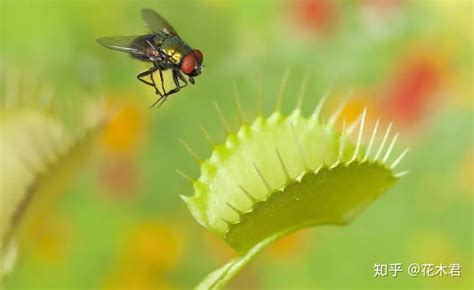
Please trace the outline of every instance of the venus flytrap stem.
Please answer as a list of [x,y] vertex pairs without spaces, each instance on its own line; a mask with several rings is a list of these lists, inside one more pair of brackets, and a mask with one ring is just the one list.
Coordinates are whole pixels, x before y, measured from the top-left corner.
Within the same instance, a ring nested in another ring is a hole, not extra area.
[[[201,176],[193,182],[194,196],[182,196],[192,214],[199,223],[216,233],[238,252],[239,256],[211,274],[199,285],[196,289],[221,289],[259,252],[273,241],[289,233],[309,226],[327,224],[343,225],[348,223],[379,196],[391,187],[404,172],[396,174],[393,170],[407,152],[405,151],[394,161],[388,161],[398,136],[394,136],[386,151],[384,147],[390,134],[391,124],[387,129],[374,157],[369,154],[376,142],[378,120],[370,133],[369,147],[364,146],[367,109],[363,110],[359,118],[350,125],[343,121],[342,131],[334,128],[344,107],[342,103],[325,125],[319,120],[322,107],[327,97],[327,93],[307,119],[300,114],[307,78],[302,84],[296,107],[290,115],[284,116],[277,110],[267,118],[259,114],[252,124],[243,124],[236,132],[232,132],[217,104],[215,104],[219,116],[228,135],[225,143],[215,146],[210,159],[200,161]],[[276,109],[281,108],[282,97],[289,73],[285,72],[276,103]],[[351,133],[358,128],[355,143],[351,141]],[[260,112],[260,97],[257,93],[257,112]],[[240,103],[236,103],[240,114]]]
[[215,290],[222,289],[226,285],[259,253],[273,242],[279,238],[279,235],[273,235],[261,242],[256,245],[251,249],[243,256],[239,256],[213,272],[206,277],[199,285],[194,288],[197,290]]

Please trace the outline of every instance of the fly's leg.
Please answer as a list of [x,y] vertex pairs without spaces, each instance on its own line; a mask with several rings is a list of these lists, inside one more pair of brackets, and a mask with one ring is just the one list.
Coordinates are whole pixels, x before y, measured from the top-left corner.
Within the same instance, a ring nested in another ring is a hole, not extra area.
[[156,50],[158,53],[158,49],[156,47],[160,46],[163,42],[164,40],[163,38],[156,46],[152,44],[149,40],[146,40],[147,44],[152,48]]
[[[155,88],[157,94],[159,94],[161,98],[160,99],[168,95],[164,87],[164,81],[163,77],[162,70],[158,68],[160,74],[160,78],[161,82],[162,93],[161,94],[156,86],[156,82],[155,82],[153,74],[150,75],[150,77],[152,81]],[[147,44],[154,50],[156,55],[161,55],[159,49],[158,51],[157,46],[161,45],[162,41],[155,46],[156,45],[152,44],[149,40],[146,40]]]
[[175,88],[171,90],[168,94],[169,95],[179,92],[181,88],[181,85],[180,85],[178,77],[176,71],[173,71],[173,79],[176,86]]
[[160,69],[159,71],[161,83],[161,85],[163,92],[163,97],[169,96],[167,95],[169,94],[165,91],[164,84],[164,80],[162,70]]
[[[160,106],[159,104],[158,109],[161,105],[166,99],[167,98],[161,95],[160,96],[150,107],[151,108],[152,108],[158,103],[160,103]],[[160,102],[161,100],[161,103]]]
[[[160,93],[158,88],[155,86],[156,92],[161,96],[149,107],[152,108],[157,104],[160,103],[158,107],[159,108],[164,101],[166,101],[168,94],[165,90],[164,85],[164,83],[162,71],[161,69],[158,69],[160,76],[161,81],[161,85],[163,92],[163,94]],[[153,74],[151,77],[154,83]]]
[[[181,89],[182,88],[186,87],[188,84],[186,80],[181,74],[179,71],[173,70],[173,79],[176,86],[176,88],[175,88],[169,92],[168,93],[167,95],[170,95],[179,92]],[[181,79],[184,83],[184,84],[182,87],[179,81]]]
[[137,79],[146,84],[150,86],[151,86],[155,87],[156,85],[153,79],[152,80],[153,82],[148,81],[142,78],[148,76],[148,75],[152,75],[155,71],[159,69],[159,67],[158,66],[154,66],[148,70],[138,74],[137,77]]
[[180,71],[176,71],[177,77],[184,82],[184,85],[180,87],[182,88],[186,87],[188,84],[187,80],[185,78]]
[[156,83],[154,79],[154,75],[152,72],[150,75],[150,79],[151,79],[153,84],[154,84],[155,92],[158,96],[159,94],[161,98],[162,96],[163,98],[164,90],[163,93],[160,92],[156,85]]
[[[161,69],[158,69],[160,76],[161,81],[161,85],[163,92],[163,94],[161,94],[156,86],[155,84],[155,86],[156,92],[161,96],[149,107],[152,108],[157,104],[160,103],[158,107],[159,108],[166,100],[169,93],[166,92],[164,86],[164,81],[162,71]],[[152,79],[154,83],[154,80],[152,76],[151,76]]]
[[[173,79],[176,86],[177,87],[168,92],[161,98],[156,101],[151,107],[152,107],[158,103],[160,103],[158,106],[158,108],[166,101],[168,96],[170,95],[178,92],[184,87],[188,84],[185,78],[182,75],[181,76],[179,71],[173,70]],[[180,79],[184,81],[184,86],[181,86],[180,82],[179,81]]]
[[[155,106],[155,105],[161,101],[165,100],[167,95],[164,89],[163,84],[162,72],[159,66],[155,66],[146,71],[141,73],[137,75],[138,80],[139,80],[144,83],[155,88],[155,93],[160,96],[155,103],[153,103],[150,107],[150,108]],[[163,93],[160,92],[156,85],[153,75],[153,73],[157,71],[158,70],[159,70],[162,83]],[[150,75],[151,82],[142,78],[147,76]]]
[[[173,79],[177,87],[174,89],[170,91],[165,93],[163,97],[157,100],[152,106],[152,107],[161,101],[161,102],[158,106],[158,108],[160,108],[162,104],[166,101],[168,96],[177,92],[181,89],[179,82],[177,78],[176,71],[173,70]],[[161,69],[160,72],[160,76],[163,81]],[[163,82],[162,83],[163,85]],[[164,91],[164,88],[163,89]]]
[[[153,73],[157,70],[159,70],[159,66],[154,66],[148,70],[137,75],[137,79],[146,84],[155,88],[155,92],[162,97],[163,97],[163,94],[157,89],[156,84],[153,78]],[[150,75],[152,82],[148,81],[145,79],[142,78],[147,76]]]
[[167,97],[163,97],[165,98],[162,98],[160,104],[159,102],[158,108],[160,108],[163,103],[167,100]]
[[[160,73],[161,83],[161,87],[163,90],[163,94],[161,94],[156,86],[155,87],[156,92],[161,96],[149,107],[152,108],[157,104],[159,103],[158,108],[162,107],[161,106],[166,100],[169,94],[165,90],[165,88],[163,84],[163,73],[160,68],[160,70],[158,70]],[[154,79],[153,82],[155,82]],[[153,77],[152,78],[153,80]]]
[[150,75],[151,82],[153,83],[156,93],[158,90],[156,86],[156,83],[154,79],[154,75],[152,72]]

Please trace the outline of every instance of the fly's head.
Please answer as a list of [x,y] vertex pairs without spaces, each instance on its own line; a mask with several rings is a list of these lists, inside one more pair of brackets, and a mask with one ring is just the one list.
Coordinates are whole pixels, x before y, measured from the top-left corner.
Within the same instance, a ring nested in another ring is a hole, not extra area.
[[192,78],[201,74],[202,70],[203,55],[201,51],[197,49],[194,49],[193,51],[184,56],[181,62],[180,67],[181,72],[189,76],[189,79],[192,84],[194,84],[194,79]]

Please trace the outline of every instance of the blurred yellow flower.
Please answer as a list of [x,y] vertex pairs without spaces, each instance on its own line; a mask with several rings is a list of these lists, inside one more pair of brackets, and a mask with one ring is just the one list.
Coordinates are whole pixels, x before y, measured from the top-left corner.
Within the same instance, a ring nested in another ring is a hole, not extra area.
[[67,222],[64,216],[58,216],[58,214],[52,212],[42,216],[42,217],[35,220],[34,223],[29,226],[26,235],[24,243],[24,249],[27,250],[37,257],[51,263],[59,263],[63,262],[66,249],[65,249],[68,242],[71,230],[71,224]]
[[366,120],[367,123],[373,123],[370,117],[374,110],[371,109],[369,100],[365,97],[364,93],[360,93],[350,98],[342,111],[339,118],[339,121],[345,120],[347,125],[357,120],[361,116],[361,112],[367,107],[367,111]]
[[154,220],[144,220],[134,228],[128,232],[120,253],[118,262],[104,283],[104,289],[172,289],[166,281],[166,275],[170,272],[175,269],[183,254],[184,234],[178,230],[179,226],[162,223]]
[[[374,104],[374,102],[369,99],[369,92],[359,91],[347,98],[347,102],[342,109],[337,120],[337,125],[341,129],[343,121],[345,121],[347,127],[357,121],[361,116],[361,112],[363,112],[366,107],[367,111],[365,119],[366,124],[374,124],[375,122],[376,116],[380,116],[380,113],[377,108]],[[340,101],[344,97],[335,97],[331,102],[329,107],[336,108]]]
[[164,223],[153,221],[142,221],[129,235],[125,243],[124,254],[127,260],[135,261],[142,265],[162,271],[168,271],[174,269],[181,258],[183,249],[183,234],[174,226],[168,223]]
[[159,290],[171,290],[176,289],[162,281],[157,279],[152,275],[143,272],[131,271],[125,269],[118,271],[109,277],[107,279],[103,285],[102,289],[113,290],[145,290],[143,289],[152,290],[154,289]]

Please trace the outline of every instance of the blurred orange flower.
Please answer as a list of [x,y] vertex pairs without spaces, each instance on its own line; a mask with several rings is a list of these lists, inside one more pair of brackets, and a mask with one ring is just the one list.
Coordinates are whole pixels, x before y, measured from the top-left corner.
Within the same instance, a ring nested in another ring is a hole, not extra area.
[[[343,121],[345,120],[346,128],[359,120],[365,108],[367,108],[365,123],[368,128],[372,128],[376,120],[380,115],[379,108],[375,105],[373,99],[369,97],[374,93],[368,91],[360,90],[354,95],[349,98],[343,108],[339,115],[336,123],[338,128],[342,128]],[[332,108],[330,115],[336,110],[341,101],[342,97],[334,97],[330,102],[328,107]]]
[[271,257],[275,259],[282,260],[287,260],[291,258],[295,258],[301,256],[304,251],[304,246],[308,244],[310,239],[309,233],[305,231],[299,231],[294,233],[293,233],[282,238],[274,242],[268,249],[267,254]]
[[162,223],[154,221],[142,221],[129,235],[125,243],[123,255],[128,260],[137,262],[141,265],[162,271],[168,271],[175,268],[182,255],[184,234],[168,223]]
[[110,108],[112,110],[117,112],[107,125],[103,134],[103,143],[106,151],[113,153],[126,153],[135,150],[142,139],[144,134],[147,121],[145,110],[146,109],[136,104],[130,103]]
[[132,289],[172,289],[166,281],[166,275],[176,268],[183,255],[184,234],[178,228],[178,226],[153,220],[145,220],[140,223],[128,233],[121,250],[119,260],[111,274],[106,280],[104,284],[106,289],[112,288],[119,289],[129,288]]

